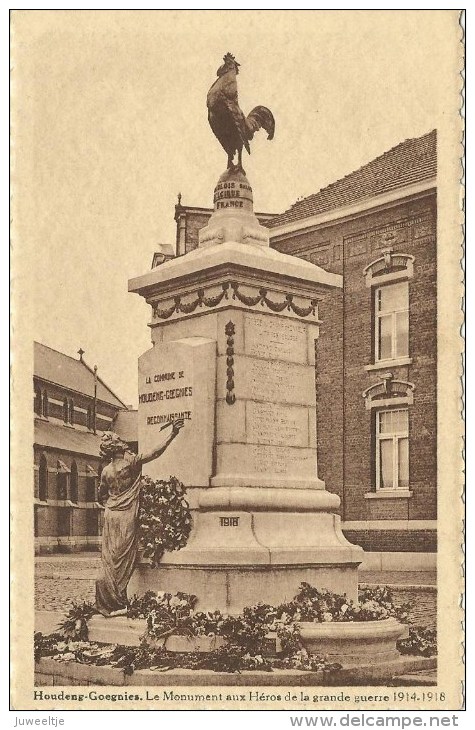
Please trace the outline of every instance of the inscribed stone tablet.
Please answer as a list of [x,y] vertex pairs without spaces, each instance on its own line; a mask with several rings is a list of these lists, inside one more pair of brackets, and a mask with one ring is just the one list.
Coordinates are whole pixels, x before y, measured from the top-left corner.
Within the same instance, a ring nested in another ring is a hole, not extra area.
[[255,400],[311,405],[315,405],[315,377],[313,367],[280,362],[251,359],[247,364],[247,378],[246,397]]
[[294,320],[263,315],[245,314],[245,346],[246,354],[273,360],[283,360],[291,362],[307,363],[307,338],[306,325]]
[[218,466],[218,474],[235,475],[241,477],[247,475],[261,475],[268,478],[274,475],[281,478],[288,477],[292,482],[300,478],[305,479],[316,478],[316,449],[252,444],[220,444],[217,452]]
[[175,476],[187,486],[208,486],[211,475],[214,432],[216,342],[205,338],[193,337],[166,343],[158,343],[139,358],[139,390],[138,423],[139,453],[149,452],[158,445],[170,431],[166,424],[177,418],[183,418],[186,424],[176,439],[158,459],[144,466],[143,472],[157,479],[166,479],[171,475]]
[[246,421],[248,429],[247,438],[248,443],[267,444],[305,447],[309,445],[308,426],[308,409],[304,407],[299,407],[281,404],[264,403],[249,401],[246,405]]

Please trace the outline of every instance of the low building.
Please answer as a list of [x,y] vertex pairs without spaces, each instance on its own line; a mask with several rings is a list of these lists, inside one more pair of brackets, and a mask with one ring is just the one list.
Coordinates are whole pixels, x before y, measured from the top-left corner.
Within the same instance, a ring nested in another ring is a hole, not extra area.
[[[321,331],[317,346],[317,430],[319,474],[330,491],[339,493],[345,535],[375,555],[374,567],[384,565],[384,553],[407,553],[407,567],[435,566],[437,501],[437,182],[437,139],[435,130],[419,138],[408,139],[356,171],[302,200],[280,215],[261,215],[261,223],[270,229],[271,246],[287,254],[299,256],[343,277],[343,290],[336,290],[320,304]],[[177,226],[177,251],[179,255],[196,248],[198,230],[206,225],[212,209],[184,207],[180,199],[175,211]]]
[[83,359],[83,351],[79,350],[79,358],[73,358],[39,343],[34,344],[34,513],[35,551],[39,553],[61,551],[98,550],[102,528],[102,507],[97,501],[97,491],[102,465],[99,455],[100,439],[104,431],[114,429],[133,449],[137,444],[136,411],[132,411],[113,392]]

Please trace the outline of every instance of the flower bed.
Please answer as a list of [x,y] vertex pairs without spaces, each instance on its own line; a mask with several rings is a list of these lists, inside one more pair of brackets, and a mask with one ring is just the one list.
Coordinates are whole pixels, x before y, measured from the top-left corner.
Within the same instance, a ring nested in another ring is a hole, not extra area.
[[[394,605],[390,591],[386,588],[368,589],[362,592],[358,605],[343,597],[302,583],[298,593],[290,602],[275,606],[263,604],[245,608],[239,616],[227,616],[218,611],[205,613],[195,611],[196,597],[185,593],[150,593],[131,599],[127,619],[141,619],[146,621],[146,631],[140,646],[105,645],[87,641],[87,624],[95,609],[89,604],[75,605],[57,634],[49,636],[35,635],[35,658],[48,656],[60,661],[73,661],[118,667],[129,673],[139,668],[186,668],[230,672],[252,669],[268,671],[278,668],[330,672],[342,666],[337,657],[352,664],[348,657],[361,657],[368,653],[371,636],[379,636],[379,652],[376,641],[373,656],[394,656],[394,644],[404,629],[399,622],[407,619],[407,609]],[[405,653],[431,655],[435,654],[435,639],[414,629],[408,638],[399,642]],[[340,640],[340,650],[332,651],[332,645]]]

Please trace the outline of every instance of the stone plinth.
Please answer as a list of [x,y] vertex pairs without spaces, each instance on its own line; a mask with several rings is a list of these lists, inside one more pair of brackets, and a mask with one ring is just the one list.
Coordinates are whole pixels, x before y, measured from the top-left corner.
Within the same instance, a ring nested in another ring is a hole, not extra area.
[[382,620],[354,622],[329,622],[319,623],[303,622],[299,624],[302,641],[309,653],[325,656],[346,666],[357,666],[361,664],[362,657],[371,662],[376,666],[395,659],[400,656],[396,646],[397,641],[408,636],[408,627],[400,623],[394,617]]
[[[396,659],[400,656],[396,645],[397,641],[408,636],[408,627],[399,623],[394,617],[383,620],[360,622],[326,622],[320,623],[300,622],[299,626],[302,643],[310,654],[327,657],[331,661],[337,662],[346,667],[359,666],[363,656],[377,667]],[[88,621],[89,641],[130,646],[139,646],[144,639],[151,646],[157,648],[162,646],[171,652],[209,652],[228,644],[223,636],[194,636],[172,635],[158,640],[146,636],[147,625],[145,619],[129,619],[125,617],[107,618],[95,616]],[[272,633],[268,637],[269,641],[268,654],[273,655],[280,651],[280,642],[276,634]]]
[[227,643],[223,636],[196,636],[176,635],[155,639],[147,635],[147,623],[145,619],[131,619],[124,616],[108,618],[95,614],[88,622],[88,641],[127,646],[140,646],[145,640],[148,645],[155,648],[164,647],[167,651],[179,653],[184,652],[200,652],[204,653],[213,651],[223,646]]
[[199,232],[199,247],[219,245],[227,241],[233,241],[245,244],[269,245],[269,234],[268,229],[260,225],[253,211],[253,195],[252,188],[243,172],[236,170],[226,170],[221,176],[214,190],[214,212],[207,226]]
[[341,286],[341,277],[327,272],[311,263],[270,249],[263,237],[247,235],[260,227],[252,211],[252,192],[240,174],[231,175],[226,173],[215,190],[215,211],[200,238],[200,247],[184,256],[169,261],[129,283],[129,289],[143,296],[152,308],[151,326],[153,347],[139,361],[139,450],[144,450],[159,439],[161,426],[173,413],[185,416],[185,427],[167,455],[153,465],[153,476],[167,477],[173,473],[185,483],[194,513],[193,532],[185,549],[165,556],[158,570],[142,564],[132,578],[129,591],[141,593],[147,590],[185,590],[199,596],[199,607],[235,611],[259,601],[273,603],[292,598],[302,580],[357,599],[357,568],[362,559],[362,550],[344,539],[337,514],[340,499],[318,478],[315,387],[315,343],[319,335],[318,302],[333,287]]

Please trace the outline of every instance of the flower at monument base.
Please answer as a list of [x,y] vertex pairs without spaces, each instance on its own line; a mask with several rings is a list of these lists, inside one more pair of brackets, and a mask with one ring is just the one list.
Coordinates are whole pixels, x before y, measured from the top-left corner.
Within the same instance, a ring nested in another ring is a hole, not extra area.
[[184,486],[173,476],[167,481],[161,480],[155,481],[148,477],[142,476],[139,517],[139,533],[140,547],[143,557],[151,561],[152,566],[158,565],[165,551],[178,550],[186,545],[191,530],[192,522],[189,506],[184,496],[185,492]]
[[67,652],[63,653],[60,653],[56,655],[52,656],[54,660],[66,662],[69,661],[74,661],[76,658],[76,654],[72,652]]
[[[71,637],[69,631],[79,617],[92,616],[92,608],[87,604],[72,606],[62,625],[62,632],[46,636],[37,631],[34,638],[35,660],[39,661],[43,657],[52,657],[59,661],[77,661],[82,663],[121,668],[127,675],[139,669],[152,667],[157,670],[180,668],[233,672],[254,669],[269,671],[276,669],[295,669],[314,672],[335,672],[340,666],[324,657],[310,654],[302,644],[299,621],[374,621],[389,616],[398,616],[402,608],[394,603],[388,590],[380,588],[363,589],[360,593],[361,605],[357,604],[347,598],[303,583],[301,589],[291,601],[277,606],[262,604],[244,608],[239,616],[226,616],[218,610],[210,612],[195,612],[197,596],[183,592],[171,593],[149,591],[141,597],[134,596],[129,603],[128,617],[147,620],[147,634],[165,643],[167,637],[171,635],[221,637],[228,643],[210,651],[169,652],[163,645],[158,648],[143,643],[138,647],[102,645]],[[408,638],[399,641],[397,645],[401,653],[413,655],[432,656],[437,653],[436,632],[430,628],[410,626]]]

